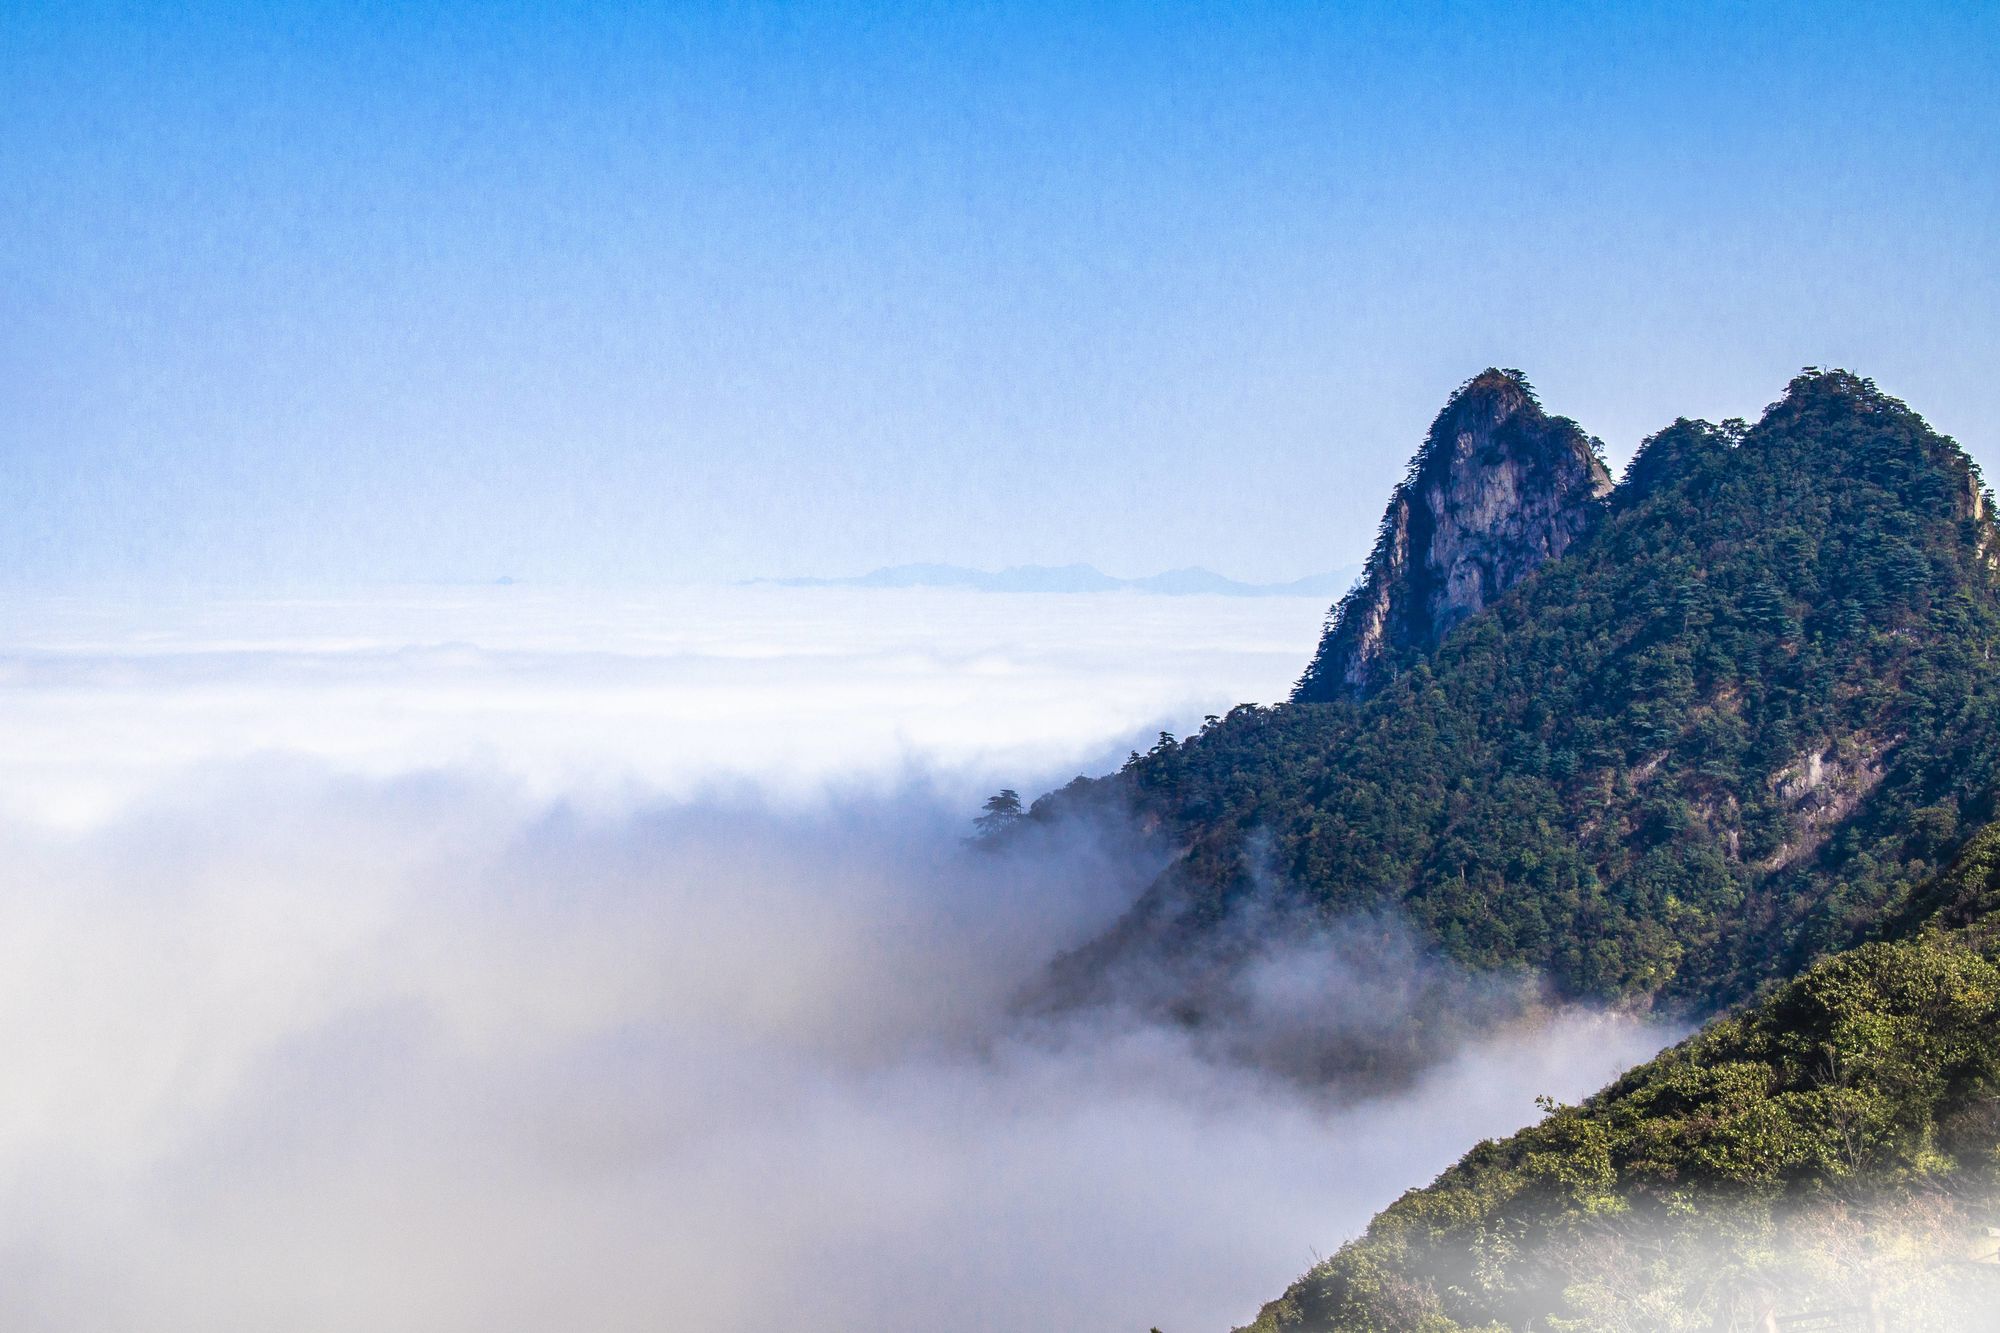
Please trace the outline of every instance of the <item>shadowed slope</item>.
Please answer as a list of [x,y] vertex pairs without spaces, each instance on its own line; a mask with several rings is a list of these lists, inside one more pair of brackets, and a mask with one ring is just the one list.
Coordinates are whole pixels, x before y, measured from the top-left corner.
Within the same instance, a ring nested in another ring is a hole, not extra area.
[[1990,927],[2000,903],[2000,826],[1989,826],[1925,896],[1948,905],[1923,928],[1899,940],[1871,942],[1822,962],[1741,1016],[1719,1021],[1577,1107],[1556,1108],[1542,1123],[1504,1141],[1481,1144],[1428,1188],[1408,1192],[1355,1241],[1303,1278],[1250,1327],[1257,1333],[1466,1329],[1691,1329],[1764,1327],[1765,1316],[1870,1305],[1895,1328],[1987,1329],[2000,1298],[2000,1247],[1991,1238],[2000,1208],[2000,939]]

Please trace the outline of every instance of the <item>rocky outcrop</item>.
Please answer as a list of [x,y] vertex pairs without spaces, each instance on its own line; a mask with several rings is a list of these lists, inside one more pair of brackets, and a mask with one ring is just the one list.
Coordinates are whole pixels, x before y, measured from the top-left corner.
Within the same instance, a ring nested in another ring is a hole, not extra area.
[[1394,492],[1361,583],[1334,608],[1318,651],[1294,693],[1301,702],[1366,697],[1439,643],[1456,626],[1493,603],[1539,565],[1562,554],[1596,519],[1612,483],[1593,442],[1573,421],[1545,414],[1520,372],[1490,369],[1461,386],[1438,417],[1404,480]]

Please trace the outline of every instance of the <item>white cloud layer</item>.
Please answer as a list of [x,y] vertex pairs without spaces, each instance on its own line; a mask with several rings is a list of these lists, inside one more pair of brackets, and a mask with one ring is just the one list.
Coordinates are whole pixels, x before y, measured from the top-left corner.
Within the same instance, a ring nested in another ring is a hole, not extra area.
[[458,767],[520,783],[534,797],[601,800],[688,793],[734,781],[796,796],[833,784],[900,779],[916,771],[968,781],[1062,773],[1061,765],[1112,762],[1151,725],[1197,725],[1204,711],[1283,697],[1314,643],[1323,607],[1308,599],[1155,598],[1136,594],[983,596],[956,591],[686,587],[616,595],[514,588],[418,589],[393,597],[157,605],[11,597],[0,608],[0,808],[78,823],[100,818],[192,764],[271,753],[315,756],[339,771],[389,778],[416,768]]
[[[1579,1012],[1533,1027],[1501,1021],[1401,1090],[1343,1102],[1265,1070],[1265,1042],[1383,1022],[1383,966],[1346,948],[1276,950],[1250,978],[1238,1042],[1200,1041],[1117,1008],[1055,1020],[1020,1017],[1007,1004],[1052,955],[1099,930],[1139,891],[1156,862],[1119,829],[1055,829],[999,855],[967,850],[963,792],[908,776],[929,762],[962,776],[1014,756],[1051,771],[1200,696],[1193,681],[1220,662],[1251,679],[1265,650],[1250,632],[1238,646],[1190,606],[1111,600],[1063,625],[926,599],[908,623],[856,624],[843,603],[796,592],[788,620],[711,630],[708,648],[605,653],[640,617],[595,622],[548,605],[531,621],[497,615],[465,650],[420,646],[434,617],[350,610],[348,625],[288,608],[86,636],[75,609],[49,611],[40,640],[15,643],[0,710],[12,754],[0,889],[0,1181],[0,1326],[60,1330],[980,1330],[1228,1327],[1406,1186],[1531,1115],[1533,1094],[1577,1095],[1660,1043],[1658,1030]],[[714,735],[654,768],[648,745],[682,729],[645,720],[683,688],[701,694]],[[1147,692],[1070,734],[1028,717],[1068,690],[1089,701],[1135,681]],[[619,801],[565,799],[564,775],[596,763],[628,785]],[[796,763],[781,738],[801,726],[826,727],[823,758]],[[101,725],[65,755],[38,710]],[[700,789],[770,761],[776,792]],[[809,796],[809,782],[840,779],[839,744],[855,745],[864,781]],[[71,786],[63,802],[33,800],[42,764]]]

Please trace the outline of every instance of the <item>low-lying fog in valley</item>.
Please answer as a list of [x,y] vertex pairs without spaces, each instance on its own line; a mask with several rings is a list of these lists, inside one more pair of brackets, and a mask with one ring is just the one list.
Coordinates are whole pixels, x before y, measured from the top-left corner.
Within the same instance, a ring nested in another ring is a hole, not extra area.
[[1128,829],[1064,826],[985,851],[964,842],[983,796],[1004,784],[1029,796],[1240,701],[1281,698],[1314,645],[1324,607],[1313,601],[738,588],[576,597],[515,588],[429,591],[359,600],[120,605],[53,599],[9,601],[0,659],[0,1030],[10,1064],[0,1097],[0,1327],[262,1330],[1223,1330],[1475,1141],[1533,1119],[1536,1094],[1579,1097],[1671,1035],[1644,1023],[1583,1012],[1494,1020],[1400,1087],[1366,1094],[1308,1086],[1273,1052],[1479,990],[1411,947],[1351,948],[1337,931],[1271,942],[1250,972],[1232,1032],[1188,1034],[1125,1004],[1051,1017],[1012,1006],[1050,959],[1113,921],[1161,863]]

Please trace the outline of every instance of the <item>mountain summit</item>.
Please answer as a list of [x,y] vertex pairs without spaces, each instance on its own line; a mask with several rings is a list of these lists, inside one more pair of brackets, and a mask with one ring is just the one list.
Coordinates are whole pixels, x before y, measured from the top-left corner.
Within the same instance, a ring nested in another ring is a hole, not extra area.
[[[1958,445],[1862,376],[1808,367],[1755,422],[1678,420],[1647,440],[1615,490],[1578,427],[1543,413],[1516,372],[1485,371],[1453,395],[1392,498],[1362,586],[1341,602],[1292,702],[1231,712],[1033,805],[1030,819],[1090,801],[1128,808],[1174,859],[1121,921],[1052,971],[1059,1003],[1136,996],[1196,1028],[1237,1001],[1230,981],[1269,939],[1324,940],[1327,924],[1395,920],[1472,972],[1539,979],[1556,995],[1710,1021],[1700,1036],[1508,1141],[1482,1144],[1430,1188],[1412,1192],[1260,1314],[1253,1333],[1765,1327],[1875,1308],[1897,1328],[1990,1330],[1999,1304],[2000,1052],[2000,530],[1978,471]],[[1327,1046],[1285,1069],[1396,1069],[1378,1050]],[[1443,1007],[1397,1034],[1420,1056],[1454,1017]]]
[[1318,651],[1299,683],[1295,697],[1305,702],[1367,697],[1437,645],[1457,625],[1483,610],[1544,562],[1561,556],[1596,519],[1613,484],[1593,441],[1571,419],[1546,415],[1520,371],[1489,369],[1463,384],[1445,406],[1390,501],[1362,582],[1335,607]]
[[1246,705],[1045,807],[1052,811],[1090,791],[1131,808],[1177,858],[1119,925],[1058,968],[1062,992],[1088,995],[1107,970],[1200,954],[1250,921],[1327,919],[1391,909],[1465,967],[1540,974],[1566,995],[1711,1013],[1878,929],[2000,803],[2000,583],[1990,502],[1968,457],[1904,405],[1852,373],[1813,369],[1797,377],[1757,423],[1677,421],[1644,443],[1625,482],[1605,497],[1603,470],[1575,425],[1543,414],[1517,374],[1487,371],[1454,394],[1395,497],[1365,583],[1343,603],[1294,701],[1268,709]]

